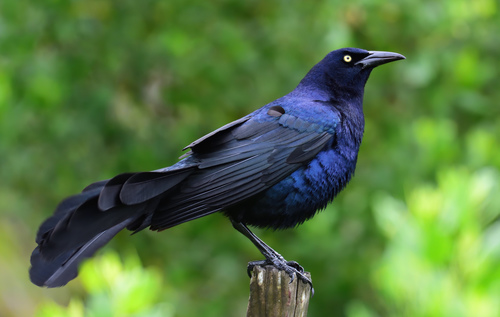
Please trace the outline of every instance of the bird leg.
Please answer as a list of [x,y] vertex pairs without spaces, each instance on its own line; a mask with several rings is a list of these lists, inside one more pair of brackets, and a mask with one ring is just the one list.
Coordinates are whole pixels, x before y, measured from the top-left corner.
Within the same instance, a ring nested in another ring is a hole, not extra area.
[[305,283],[310,284],[312,291],[313,289],[312,281],[308,277],[304,275],[304,268],[294,261],[287,261],[278,253],[265,243],[258,237],[243,223],[231,220],[233,227],[248,238],[258,249],[264,256],[266,260],[248,262],[247,273],[251,278],[251,272],[254,266],[261,265],[272,265],[279,270],[283,270],[289,275],[291,279],[290,283],[294,280],[294,272],[297,277]]

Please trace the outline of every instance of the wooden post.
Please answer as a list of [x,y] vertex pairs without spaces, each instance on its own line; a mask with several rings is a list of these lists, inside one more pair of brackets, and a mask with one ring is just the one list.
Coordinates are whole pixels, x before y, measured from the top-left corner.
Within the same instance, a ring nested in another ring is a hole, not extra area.
[[[273,266],[254,266],[250,283],[250,294],[247,312],[247,317],[272,317],[276,316],[299,317],[306,317],[310,297],[311,289],[310,285],[301,281],[295,276],[292,283],[290,283],[291,278],[286,272],[280,271]],[[310,278],[310,273],[306,271],[305,275]]]

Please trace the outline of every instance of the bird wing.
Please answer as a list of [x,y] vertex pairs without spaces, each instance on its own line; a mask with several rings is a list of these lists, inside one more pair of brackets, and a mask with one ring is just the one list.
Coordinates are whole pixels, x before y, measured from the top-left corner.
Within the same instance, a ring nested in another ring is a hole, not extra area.
[[198,162],[197,169],[181,182],[177,189],[162,200],[151,221],[151,230],[162,230],[206,215],[243,201],[271,187],[288,176],[301,166],[312,159],[334,139],[331,125],[323,125],[305,120],[291,114],[274,113],[264,119],[260,117],[240,119],[203,138],[192,143],[188,147],[192,150],[191,157]]
[[[122,229],[126,228],[136,232],[148,226],[153,230],[160,230],[213,213],[258,194],[282,180],[314,157],[334,139],[334,129],[330,125],[312,122],[284,112],[283,108],[279,107],[268,111],[269,116],[248,116],[233,122],[190,144],[191,154],[174,166],[153,172],[121,174],[111,179],[89,185],[82,193],[68,198],[59,205],[54,214],[41,225],[36,240],[38,245],[31,257],[30,279],[37,285],[51,287],[62,286],[75,277],[79,263],[92,255]],[[319,116],[305,116],[312,119]]]

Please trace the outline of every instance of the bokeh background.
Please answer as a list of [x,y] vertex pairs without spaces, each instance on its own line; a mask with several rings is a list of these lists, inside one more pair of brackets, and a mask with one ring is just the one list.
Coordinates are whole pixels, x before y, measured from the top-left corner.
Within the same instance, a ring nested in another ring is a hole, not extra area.
[[355,178],[326,210],[295,230],[255,232],[289,259],[297,260],[312,274],[316,292],[310,303],[309,316],[497,316],[500,309],[500,193],[500,10],[498,0],[436,0],[266,1],[195,0],[191,1],[77,0],[1,0],[0,13],[0,316],[243,316],[246,311],[249,281],[245,271],[247,261],[261,259],[257,250],[220,215],[214,215],[159,233],[144,231],[131,237],[125,231],[82,267],[80,277],[59,289],[41,289],[28,282],[29,259],[37,228],[62,198],[78,192],[89,183],[124,172],[152,170],[175,163],[185,144],[289,92],[315,63],[333,49],[350,46],[403,53],[408,59],[375,69],[366,87],[365,102],[366,129]]

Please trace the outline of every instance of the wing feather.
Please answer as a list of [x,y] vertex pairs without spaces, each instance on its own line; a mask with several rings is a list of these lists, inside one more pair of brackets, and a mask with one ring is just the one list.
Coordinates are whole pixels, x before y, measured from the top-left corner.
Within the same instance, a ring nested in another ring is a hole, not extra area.
[[[269,188],[284,179],[302,165],[306,163],[333,140],[334,135],[319,129],[319,125],[288,115],[286,119],[274,118],[267,121],[246,120],[223,130],[195,144],[192,148],[192,157],[199,162],[198,169],[183,180],[178,189],[160,202],[159,208],[153,215],[150,227],[154,230],[161,230],[217,211],[243,201]],[[197,147],[204,150],[197,152]]]

